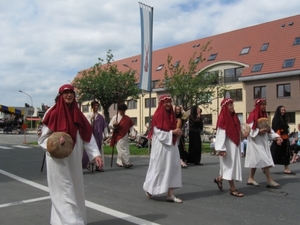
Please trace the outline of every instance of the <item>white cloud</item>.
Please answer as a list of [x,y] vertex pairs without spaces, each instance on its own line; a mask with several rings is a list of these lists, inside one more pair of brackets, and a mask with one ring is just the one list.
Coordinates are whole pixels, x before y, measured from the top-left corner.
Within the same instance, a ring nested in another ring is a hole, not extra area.
[[[62,84],[67,83],[74,78],[78,71],[89,67],[97,62],[98,57],[105,59],[107,50],[111,49],[116,60],[140,54],[140,19],[138,1],[134,0],[118,0],[110,1],[88,0],[84,1],[80,0],[13,0],[8,3],[6,0],[0,0],[0,80],[0,93],[1,97],[0,104],[11,106],[23,106],[25,102],[30,103],[29,97],[17,91],[22,90],[31,95],[35,106],[40,106],[41,103],[52,105],[57,91]],[[181,0],[150,0],[141,2],[154,7],[154,35],[153,40],[154,50],[204,37],[266,22],[290,16],[296,15],[300,6],[300,2],[296,0],[284,1],[254,0]]]

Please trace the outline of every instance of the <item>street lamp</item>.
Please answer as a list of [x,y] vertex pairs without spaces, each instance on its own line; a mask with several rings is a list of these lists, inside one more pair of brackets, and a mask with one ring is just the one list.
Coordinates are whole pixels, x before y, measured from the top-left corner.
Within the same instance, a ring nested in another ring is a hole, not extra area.
[[[33,106],[33,102],[32,97],[28,94],[24,92],[21,90],[18,91],[30,97],[31,101],[31,106],[33,109],[34,110]],[[33,111],[31,111],[31,130],[32,128],[32,119]]]

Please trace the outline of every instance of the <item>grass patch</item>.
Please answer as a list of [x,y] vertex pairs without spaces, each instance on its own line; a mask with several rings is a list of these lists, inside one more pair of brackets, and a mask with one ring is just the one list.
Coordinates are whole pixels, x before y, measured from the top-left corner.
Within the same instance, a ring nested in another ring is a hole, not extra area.
[[[130,146],[130,154],[133,155],[149,155],[148,148],[138,148],[136,145],[132,144]],[[202,153],[209,153],[211,152],[210,147],[210,143],[204,142],[203,144]],[[105,145],[104,148],[104,154],[107,155],[111,155],[112,151],[112,147],[108,146],[110,145]],[[34,145],[38,145],[38,142],[31,142],[27,144]],[[115,147],[114,150],[114,154],[117,154],[117,151]],[[186,145],[187,150],[188,149],[188,145]]]

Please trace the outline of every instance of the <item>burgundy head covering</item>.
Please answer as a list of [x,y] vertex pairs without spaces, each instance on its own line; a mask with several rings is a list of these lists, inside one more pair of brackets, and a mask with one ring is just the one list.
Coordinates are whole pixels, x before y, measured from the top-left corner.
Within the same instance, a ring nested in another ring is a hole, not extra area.
[[73,86],[69,84],[65,84],[59,88],[59,91],[56,104],[51,108],[50,108],[45,117],[43,121],[43,124],[47,125],[50,130],[54,132],[63,132],[67,133],[71,136],[73,140],[75,146],[77,130],[79,130],[80,135],[85,142],[89,142],[91,138],[92,134],[92,128],[86,118],[79,109],[74,95],[74,100],[69,108],[67,104],[66,104],[63,98],[63,92],[67,90],[71,90],[75,94]]
[[218,118],[217,124],[217,128],[220,128],[225,130],[226,131],[226,135],[237,145],[235,146],[239,146],[240,142],[240,122],[235,112],[230,112],[228,108],[228,105],[233,103],[233,100],[228,98],[225,98],[221,103],[221,110],[220,114]]
[[252,130],[257,128],[257,122],[259,118],[267,118],[267,115],[265,111],[261,111],[261,110],[260,106],[264,103],[266,103],[266,99],[264,98],[258,98],[260,99],[256,99],[255,103],[255,107],[254,109],[250,114],[247,120],[248,125],[249,124],[253,122]]
[[[172,101],[171,97],[168,95],[164,95],[159,98],[159,105],[152,118],[151,126],[148,138],[150,139],[152,137],[153,133],[153,127],[155,127],[164,131],[170,131],[175,129],[176,127],[176,122],[175,113],[172,106],[168,112],[163,105],[165,102]],[[177,139],[176,135],[173,135],[173,139],[172,141],[175,146],[175,144]]]

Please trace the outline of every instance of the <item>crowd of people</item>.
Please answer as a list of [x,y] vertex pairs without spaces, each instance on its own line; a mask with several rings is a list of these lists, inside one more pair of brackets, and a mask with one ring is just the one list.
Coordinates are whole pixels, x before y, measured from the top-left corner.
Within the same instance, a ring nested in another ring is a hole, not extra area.
[[[143,147],[147,144],[151,144],[150,160],[143,188],[147,197],[151,199],[158,195],[166,194],[166,200],[175,203],[180,203],[184,201],[174,195],[174,190],[182,187],[181,168],[186,168],[190,165],[199,166],[203,165],[201,161],[202,144],[201,133],[203,127],[202,110],[197,106],[193,106],[188,117],[180,106],[173,106],[171,97],[165,94],[159,98],[159,105],[152,118],[151,124],[146,126],[147,130],[145,134],[137,136],[133,122],[126,114],[127,107],[125,103],[118,104],[117,114],[115,114],[107,125],[102,115],[98,113],[99,104],[96,100],[92,102],[92,113],[86,117],[79,109],[75,99],[74,86],[67,84],[60,87],[56,100],[56,104],[47,111],[42,121],[42,125],[38,131],[39,139],[38,143],[45,150],[47,170],[47,177],[52,205],[50,224],[86,224],[84,187],[82,169],[96,164],[96,171],[104,172],[103,149],[103,143],[108,140],[112,148],[117,148],[117,166],[127,169],[131,168],[129,144],[130,137],[136,139],[138,146]],[[281,186],[271,178],[270,169],[276,164],[284,166],[283,173],[290,175],[296,174],[289,170],[289,164],[297,162],[300,145],[300,123],[298,127],[298,131],[289,136],[289,127],[285,117],[286,111],[284,106],[278,106],[271,125],[267,124],[266,99],[257,99],[253,110],[248,117],[246,124],[247,130],[241,124],[234,110],[234,103],[232,99],[226,98],[221,102],[221,108],[216,127],[216,135],[212,140],[215,155],[219,155],[220,165],[219,173],[213,180],[219,190],[223,192],[223,180],[227,180],[230,187],[230,195],[241,198],[245,195],[237,190],[234,181],[242,182],[241,149],[246,139],[245,163],[244,167],[249,168],[249,176],[247,180],[247,185],[257,186],[261,185],[253,179],[257,168],[262,169],[266,176],[267,182],[267,188],[276,188]],[[186,148],[184,132],[185,124],[188,124],[189,133],[188,140],[189,144]],[[111,136],[107,129],[112,129]],[[273,140],[271,146],[268,140]]]

